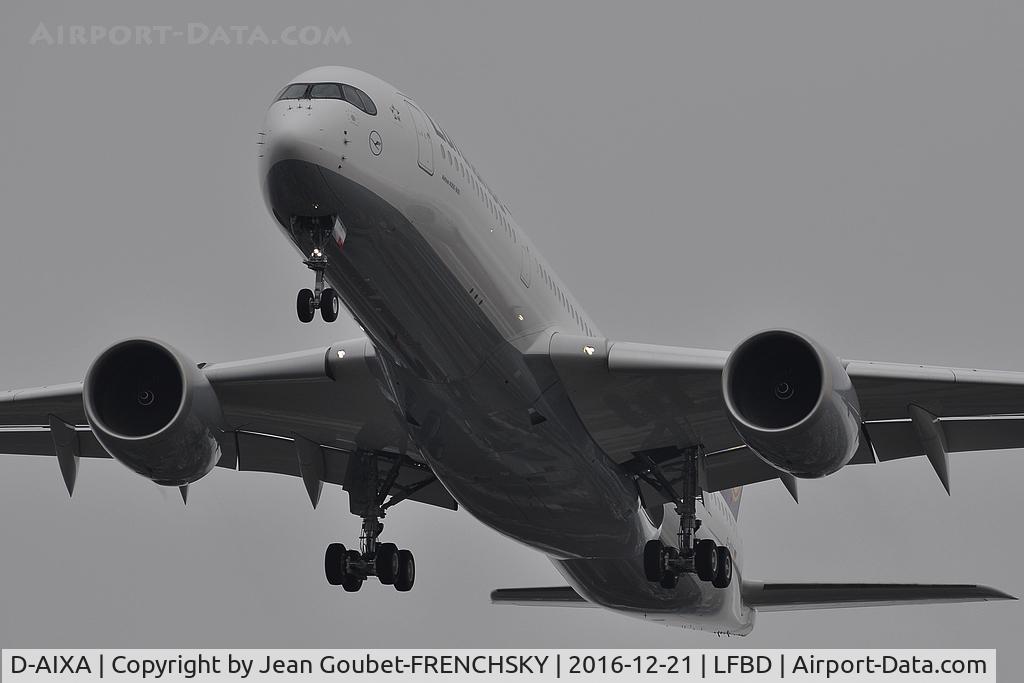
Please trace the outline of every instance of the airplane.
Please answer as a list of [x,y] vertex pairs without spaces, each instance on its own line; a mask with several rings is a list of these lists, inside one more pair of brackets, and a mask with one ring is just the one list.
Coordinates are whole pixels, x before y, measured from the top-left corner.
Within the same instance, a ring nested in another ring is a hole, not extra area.
[[273,97],[257,140],[259,176],[267,210],[313,276],[313,285],[298,292],[295,312],[302,323],[335,321],[343,305],[366,335],[323,347],[253,359],[197,363],[167,343],[145,337],[120,341],[100,353],[79,382],[0,393],[0,453],[55,457],[69,495],[74,493],[81,458],[112,458],[160,486],[178,487],[186,503],[190,486],[215,469],[268,472],[299,478],[314,508],[326,483],[342,486],[363,529],[356,543],[330,543],[323,556],[326,581],[352,593],[372,579],[405,593],[416,584],[413,552],[385,539],[383,520],[396,504],[411,501],[453,510],[460,507],[494,530],[546,554],[566,585],[495,589],[494,604],[602,608],[665,625],[736,635],[749,634],[759,612],[823,608],[1007,600],[1013,596],[981,585],[770,582],[745,577],[738,519],[743,486],[778,480],[795,500],[798,480],[825,477],[841,469],[924,455],[948,493],[950,453],[1024,447],[1024,373],[843,360],[805,334],[784,328],[757,332],[729,352],[607,339],[448,133],[411,97],[375,76],[347,67],[318,67],[296,76]]

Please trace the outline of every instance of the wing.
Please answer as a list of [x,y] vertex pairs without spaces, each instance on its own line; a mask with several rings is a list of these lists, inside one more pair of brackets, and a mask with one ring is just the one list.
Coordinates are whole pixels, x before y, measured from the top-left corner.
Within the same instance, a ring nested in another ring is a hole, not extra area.
[[[407,498],[455,510],[455,502],[409,444],[403,421],[387,396],[372,345],[365,338],[295,353],[231,362],[199,365],[219,398],[227,426],[220,439],[223,454],[219,466],[232,470],[270,472],[301,478],[315,506],[323,483],[340,484],[350,491],[352,507],[362,504],[353,484],[370,476],[389,482],[392,500]],[[0,393],[0,453],[56,456],[70,492],[74,486],[78,457],[109,457],[90,432],[82,405],[82,383]]]
[[[577,411],[593,437],[609,456],[629,470],[639,472],[637,453],[666,454],[660,464],[671,478],[674,452],[681,447],[701,445],[706,455],[701,462],[702,489],[713,491],[779,478],[795,493],[792,479],[764,463],[745,447],[728,420],[721,387],[721,375],[728,353],[719,351],[619,342],[556,333],[550,340],[550,359]],[[907,365],[857,361],[843,361],[860,401],[865,439],[851,464],[867,464],[926,454],[948,491],[948,453],[1024,447],[1024,373]]]
[[1008,449],[1024,447],[1024,373],[926,366],[916,366],[858,361],[848,361],[846,368],[857,390],[866,431],[878,460],[885,461],[926,454],[947,491],[949,490],[948,453]]

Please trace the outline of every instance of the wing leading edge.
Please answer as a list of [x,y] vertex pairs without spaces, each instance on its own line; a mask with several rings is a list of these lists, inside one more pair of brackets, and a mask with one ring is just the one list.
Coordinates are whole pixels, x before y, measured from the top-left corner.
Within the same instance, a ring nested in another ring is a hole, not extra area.
[[[729,421],[721,390],[721,376],[729,353],[719,351],[632,343],[555,333],[550,339],[550,359],[579,415],[594,438],[611,458],[629,470],[636,468],[637,454],[702,445],[701,480],[704,491],[717,491],[780,478],[795,498],[795,482],[756,457],[742,442]],[[925,454],[944,486],[949,489],[948,453],[1024,448],[1024,373],[857,361],[842,361],[857,391],[862,414],[863,436],[860,449],[850,464],[870,464]]]
[[[367,339],[358,339],[306,351],[246,360],[199,365],[221,402],[226,425],[219,438],[222,454],[218,467],[232,470],[270,472],[302,478],[310,501],[316,506],[324,483],[342,485],[350,494],[350,503],[359,504],[356,483],[367,478],[391,483],[389,491],[394,500],[409,499],[449,509],[458,508],[454,500],[409,447],[404,426],[380,388],[375,355]],[[73,492],[80,458],[109,458],[90,430],[82,406],[82,382],[0,393],[0,454],[56,456],[69,493]]]

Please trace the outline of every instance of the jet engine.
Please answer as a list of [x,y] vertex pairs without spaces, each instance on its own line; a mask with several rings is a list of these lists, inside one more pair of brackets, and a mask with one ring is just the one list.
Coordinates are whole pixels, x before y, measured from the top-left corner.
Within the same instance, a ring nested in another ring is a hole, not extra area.
[[740,344],[728,358],[722,376],[724,399],[732,424],[748,447],[764,461],[778,469],[798,477],[815,478],[836,472],[850,461],[859,447],[860,433],[860,408],[853,385],[840,360],[817,343],[804,335],[786,330],[770,330],[756,334]]
[[216,436],[222,423],[222,415],[218,399],[207,379],[199,368],[175,349],[160,342],[144,339],[132,339],[115,344],[100,355],[87,372],[83,388],[83,399],[86,417],[97,440],[110,455],[134,471],[162,485],[183,486],[196,481],[211,471],[221,457],[220,446]]

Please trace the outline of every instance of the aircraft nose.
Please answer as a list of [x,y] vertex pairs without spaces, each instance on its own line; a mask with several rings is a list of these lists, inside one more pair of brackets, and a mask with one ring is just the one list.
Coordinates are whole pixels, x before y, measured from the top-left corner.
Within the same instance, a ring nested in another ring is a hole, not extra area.
[[339,207],[336,193],[325,178],[322,169],[333,167],[330,148],[323,129],[305,108],[296,106],[282,111],[270,110],[259,147],[260,165],[265,199],[275,214],[283,221],[292,216],[328,216],[336,214]]
[[269,168],[279,161],[290,160],[313,161],[322,148],[317,126],[305,109],[295,108],[269,120],[260,141],[262,158],[265,166]]

